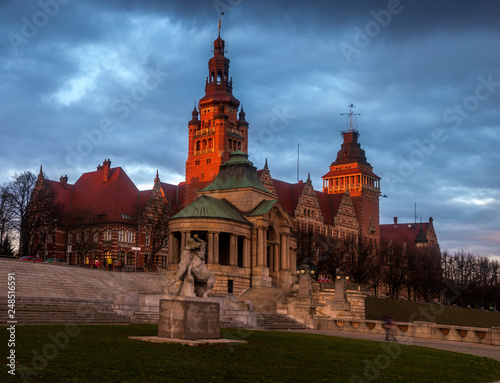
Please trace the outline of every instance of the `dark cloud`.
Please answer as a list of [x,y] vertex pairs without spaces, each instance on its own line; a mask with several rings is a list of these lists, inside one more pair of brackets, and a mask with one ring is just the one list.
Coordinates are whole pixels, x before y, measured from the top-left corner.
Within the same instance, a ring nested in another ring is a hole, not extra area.
[[[194,104],[203,96],[211,45],[216,35],[218,14],[223,10],[222,35],[227,40],[235,95],[243,103],[250,126],[250,159],[261,169],[267,157],[273,177],[292,182],[297,178],[297,146],[300,142],[300,179],[305,179],[310,171],[314,186],[321,190],[322,178],[339,150],[348,103],[355,103],[362,145],[388,197],[381,200],[381,223],[389,223],[395,215],[412,223],[416,201],[418,219],[433,216],[442,248],[457,250],[462,248],[480,254],[500,255],[498,206],[500,199],[498,171],[500,135],[498,131],[500,95],[500,68],[498,16],[500,5],[487,1],[353,1],[349,2],[216,0],[212,1],[70,1],[54,9],[55,0],[42,2],[54,6],[49,13],[37,2],[28,3],[0,1],[0,116],[3,148],[0,181],[6,181],[13,171],[36,170],[42,162],[50,179],[67,173],[72,183],[84,172],[93,170],[105,158],[111,158],[113,165],[123,167],[136,184],[151,187],[157,168],[163,181],[177,183],[183,179],[187,148],[187,125]],[[155,89],[148,91],[137,105],[124,109],[124,98],[135,93],[152,69],[165,73]],[[278,114],[282,119],[278,130],[271,123]],[[102,132],[102,122],[110,122],[113,129]]]

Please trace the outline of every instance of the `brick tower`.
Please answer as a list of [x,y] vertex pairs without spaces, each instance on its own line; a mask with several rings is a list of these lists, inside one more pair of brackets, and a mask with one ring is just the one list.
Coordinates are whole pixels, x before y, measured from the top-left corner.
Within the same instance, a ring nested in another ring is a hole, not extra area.
[[380,240],[379,217],[380,178],[373,172],[373,168],[368,162],[364,151],[358,142],[359,133],[356,129],[355,122],[356,115],[352,110],[353,106],[351,103],[349,115],[347,114],[349,121],[349,129],[341,132],[343,137],[343,142],[335,160],[330,166],[330,171],[323,176],[323,192],[331,194],[340,194],[348,192],[350,194],[360,226],[360,235],[364,238],[378,245]]
[[208,62],[209,74],[206,81],[205,96],[198,102],[199,113],[195,105],[189,125],[189,140],[188,157],[186,163],[186,206],[196,198],[196,192],[207,186],[214,180],[218,173],[220,165],[227,161],[230,154],[237,150],[248,153],[248,124],[245,120],[245,114],[242,107],[238,117],[238,110],[240,103],[232,94],[232,80],[229,76],[229,59],[225,57],[225,42],[220,36],[220,19],[219,22],[219,37],[214,41],[213,56]]

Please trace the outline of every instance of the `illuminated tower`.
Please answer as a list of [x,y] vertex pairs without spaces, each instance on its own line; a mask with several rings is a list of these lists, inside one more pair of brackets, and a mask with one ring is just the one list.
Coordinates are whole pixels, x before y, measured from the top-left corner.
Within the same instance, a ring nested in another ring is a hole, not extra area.
[[214,180],[218,173],[220,165],[227,161],[230,154],[237,150],[248,153],[248,124],[245,119],[245,114],[242,107],[238,116],[238,110],[240,103],[232,94],[232,80],[229,76],[229,59],[225,57],[225,42],[220,36],[220,19],[219,22],[219,37],[214,41],[213,56],[208,62],[209,75],[206,81],[205,96],[199,101],[198,110],[195,105],[189,125],[189,140],[188,157],[186,163],[186,204],[192,202],[196,196],[196,192],[209,184]]
[[357,114],[353,113],[352,108],[354,107],[351,103],[349,115],[347,114],[349,121],[349,129],[341,132],[343,137],[343,141],[341,148],[338,152],[336,160],[330,165],[329,172],[323,176],[323,192],[331,194],[342,194],[346,192],[350,194],[358,219],[360,226],[360,235],[364,238],[373,241],[378,245],[380,237],[379,222],[379,212],[380,178],[374,173],[372,167],[366,158],[365,152],[358,141],[359,135],[355,125]]

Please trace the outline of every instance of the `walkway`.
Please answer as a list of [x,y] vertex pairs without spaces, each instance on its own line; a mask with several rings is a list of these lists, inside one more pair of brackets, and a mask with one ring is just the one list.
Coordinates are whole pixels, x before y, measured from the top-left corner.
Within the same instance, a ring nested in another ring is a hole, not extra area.
[[[500,361],[500,346],[486,345],[470,343],[445,341],[441,340],[438,341],[430,339],[405,337],[397,339],[400,344],[426,347],[478,356],[491,358]],[[292,330],[292,331],[340,337],[378,341],[384,341],[385,335],[381,334],[372,334],[341,331],[305,330]]]

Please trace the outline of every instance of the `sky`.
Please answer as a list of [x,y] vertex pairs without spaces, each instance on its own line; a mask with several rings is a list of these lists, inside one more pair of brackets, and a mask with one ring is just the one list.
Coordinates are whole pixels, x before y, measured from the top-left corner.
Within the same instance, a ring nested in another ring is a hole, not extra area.
[[41,0],[37,2],[0,0],[0,184],[9,181],[13,173],[28,170],[38,173],[41,163],[48,179],[57,180],[65,174],[73,184],[85,172],[93,171],[109,157],[113,167],[122,167],[140,190],[150,189],[158,169],[161,181],[176,184],[183,181],[188,146],[188,125],[193,107],[203,96],[212,44],[217,35],[219,14],[223,11],[221,35],[226,41],[234,95],[242,102],[249,125],[249,158],[261,170],[267,158],[272,177],[289,182],[297,182],[297,153],[300,145],[299,178],[305,180],[309,172],[315,189],[322,190],[322,178],[335,158],[341,144],[350,103],[354,104],[361,145],[381,182],[380,223],[414,222],[416,205],[417,220],[433,218],[441,249],[500,257],[500,27],[498,23],[500,3],[492,1],[360,1],[289,1],[231,0],[149,1]]

